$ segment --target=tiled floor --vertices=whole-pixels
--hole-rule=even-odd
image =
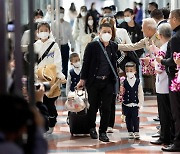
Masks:
[[[114,129],[114,133],[108,134],[110,141],[109,143],[105,143],[98,140],[91,139],[88,135],[76,136],[71,136],[70,131],[69,133],[69,128],[66,122],[67,115],[67,111],[65,111],[63,105],[66,98],[61,97],[57,103],[57,107],[59,116],[58,117],[58,121],[55,130],[53,134],[48,136],[47,139],[49,143],[49,154],[58,154],[62,153],[64,154],[68,153],[79,154],[79,153],[86,154],[98,153],[99,154],[111,154],[115,153],[122,154],[128,153],[139,154],[144,153],[153,154],[164,153],[160,150],[162,146],[155,146],[149,143],[152,139],[151,134],[152,136],[157,131],[156,127],[159,123],[152,120],[157,116],[157,108],[156,101],[155,97],[148,97],[145,102],[140,112],[140,140],[128,139],[127,136],[128,136],[127,131],[125,125],[122,121],[121,116],[121,105],[119,104],[116,105],[116,121]],[[97,120],[97,127],[99,124],[99,114]]]

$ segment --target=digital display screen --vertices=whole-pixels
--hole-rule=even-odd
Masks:
[[[13,24],[8,24],[7,27],[7,31],[10,32],[14,32],[15,28],[15,25]]]

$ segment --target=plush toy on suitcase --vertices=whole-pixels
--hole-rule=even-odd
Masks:
[[[70,112],[68,112],[67,122],[69,126],[70,130],[70,132],[72,135],[75,134],[89,134],[89,125],[88,120],[87,111],[89,107],[89,104],[87,100],[87,92],[84,90],[75,90],[75,92],[70,92],[68,96],[68,99],[65,104],[66,109]]]

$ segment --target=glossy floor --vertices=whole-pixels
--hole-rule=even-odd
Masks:
[[[145,153],[154,154],[163,153],[161,150],[162,146],[157,146],[150,144],[150,140],[155,140],[156,138],[153,139],[151,136],[157,132],[156,126],[159,124],[152,119],[157,117],[157,103],[155,97],[146,97],[146,100],[139,114],[140,118],[140,140],[128,139],[128,134],[126,128],[125,122],[122,122],[121,115],[121,105],[119,104],[116,105],[116,121],[114,129],[114,133],[108,133],[109,139],[110,137],[110,142],[106,143],[102,142],[97,139],[91,139],[88,135],[76,136],[71,136],[69,131],[69,127],[66,122],[67,115],[67,111],[64,110],[63,104],[66,99],[65,97],[61,97],[57,103],[57,107],[59,116],[58,117],[58,121],[53,134],[49,135],[47,138],[49,145],[49,154],[71,153],[76,154],[80,153],[81,154],[90,154],[94,153],[101,154],[111,154],[116,153],[120,154],[131,153],[136,154]],[[99,120],[100,118],[98,113],[97,120],[97,129],[98,131]]]

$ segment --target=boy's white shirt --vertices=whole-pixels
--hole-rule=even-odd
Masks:
[[[68,73],[66,85],[66,95],[67,97],[70,91],[71,81],[71,76],[69,72]],[[79,75],[81,70],[81,67],[77,68],[74,68],[73,66],[74,72],[78,75]]]
[[[62,72],[62,62],[61,53],[59,47],[57,43],[56,42],[50,50],[48,54],[38,65],[36,63],[35,68],[35,73],[36,71],[39,67],[42,67],[49,64],[54,64],[56,65],[57,77],[63,80],[65,79],[65,75]],[[53,41],[54,43],[54,40],[50,38],[47,41],[43,42],[41,40],[37,40],[34,44],[34,49],[35,53],[37,53],[39,57],[41,57],[49,46],[50,46]]]
[[[137,106],[141,108],[142,108],[144,101],[144,94],[141,82],[140,82],[138,86],[138,96],[139,102],[137,105],[136,103],[124,104],[125,106],[132,107]],[[131,79],[127,78],[127,80],[130,86],[133,87],[136,81],[136,77],[135,76]]]

